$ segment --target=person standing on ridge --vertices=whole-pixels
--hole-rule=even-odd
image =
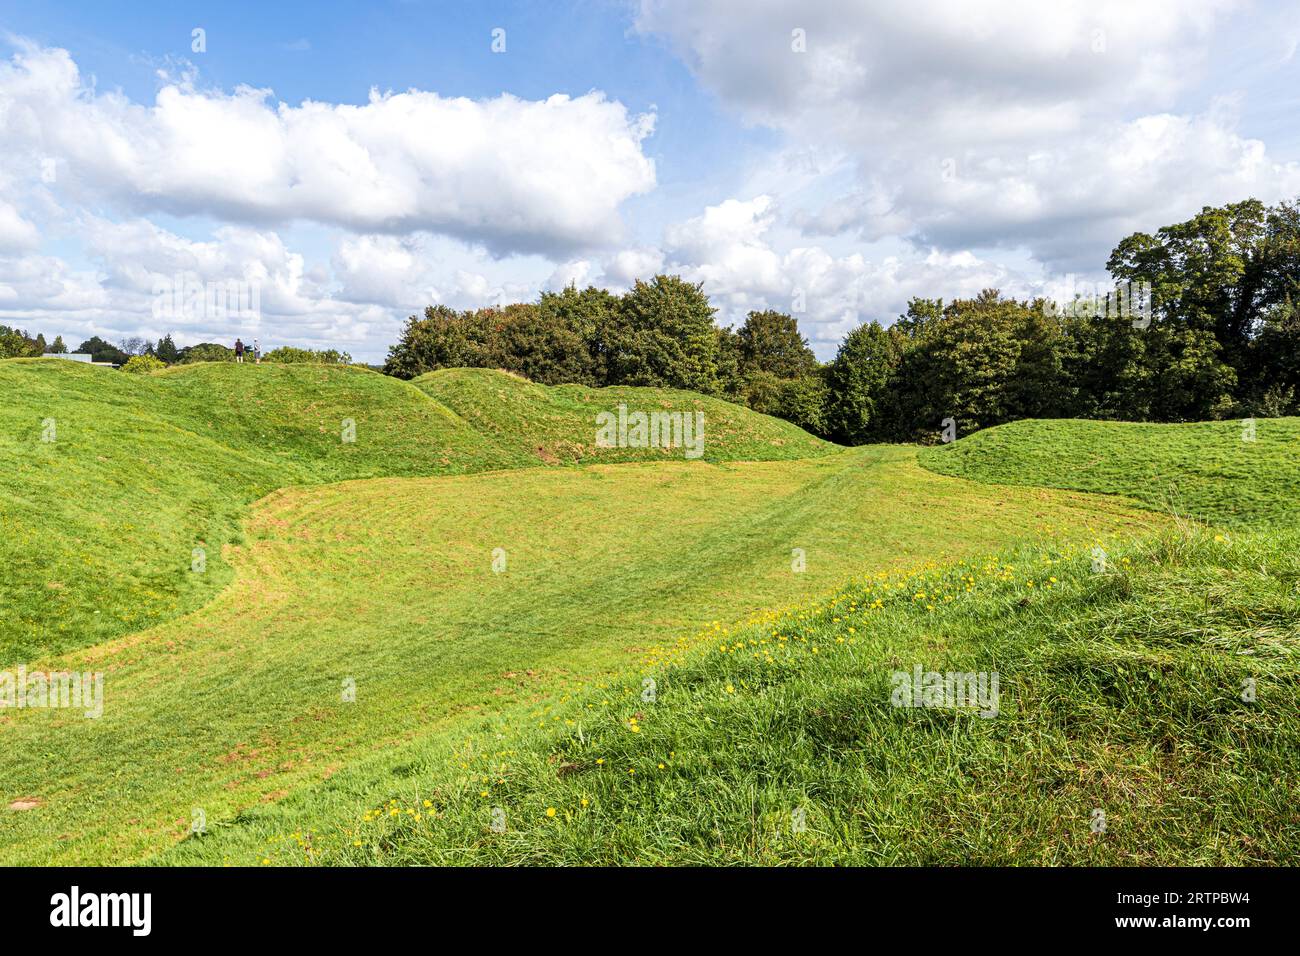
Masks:
[[[245,347],[241,340],[237,338],[234,347],[235,361],[242,364],[245,350]]]

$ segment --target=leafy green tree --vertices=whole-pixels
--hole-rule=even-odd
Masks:
[[[234,350],[219,343],[204,342],[181,349],[179,355],[179,363],[184,364],[190,364],[200,362],[234,361]]]
[[[1176,322],[1214,334],[1226,361],[1241,369],[1252,336],[1258,332],[1267,313],[1300,291],[1300,205],[1284,202],[1269,208],[1254,198],[1221,207],[1207,207],[1189,220],[1160,228],[1154,236],[1138,232],[1121,241],[1110,257],[1106,267],[1117,280],[1150,281],[1157,313],[1164,322]]]
[[[1052,383],[1053,369],[1059,367],[1060,356],[1052,351],[1060,338],[1037,321],[1035,304],[1003,299],[996,290],[986,290],[974,299],[954,301],[945,306],[939,319],[929,318],[907,343],[890,403],[897,426],[897,437],[931,440],[942,431],[944,419],[954,419],[959,435],[1061,406],[1061,397]],[[1018,383],[1018,379],[1052,388],[1046,395],[1040,395],[1032,384],[1027,388]]]
[[[820,368],[797,378],[785,380],[780,383],[774,414],[820,437],[831,437],[827,418],[831,396],[831,392],[827,382],[827,373]]]
[[[174,342],[170,332],[161,338],[158,342],[154,352],[158,359],[169,365],[179,362],[180,353]]]
[[[1173,422],[1201,421],[1225,418],[1234,413],[1234,389],[1237,383],[1237,371],[1221,359],[1222,347],[1212,332],[1172,323],[1161,323],[1152,327],[1148,353],[1154,371],[1150,417],[1158,421]]]
[[[610,384],[609,371],[609,357],[612,339],[616,337],[621,318],[619,297],[606,290],[592,286],[580,291],[571,285],[559,292],[543,292],[537,304],[538,310],[552,319],[558,327],[572,329],[585,343],[586,357],[590,364],[583,377],[574,381],[599,385]]]
[[[123,364],[131,357],[114,345],[97,336],[80,343],[76,351],[80,353],[90,353],[93,361],[98,362],[107,362],[119,365]]]
[[[759,413],[777,416],[781,416],[781,389],[786,382],[773,373],[756,369],[743,377],[737,397],[745,406]]]
[[[1149,419],[1152,413],[1153,377],[1157,372],[1148,353],[1149,329],[1135,329],[1130,318],[1084,309],[1064,319],[1064,345],[1062,351],[1062,370],[1070,395],[1070,416],[1092,419],[1138,421]]]
[[[822,430],[842,444],[854,445],[880,439],[893,430],[884,419],[884,409],[888,399],[887,393],[900,361],[901,353],[898,335],[873,322],[859,326],[848,333],[825,373],[826,394]]]
[[[691,284],[676,276],[658,275],[649,283],[639,280],[621,299],[619,312],[624,322],[611,328],[608,359],[609,381],[613,384],[675,387],[713,394],[719,392],[718,369],[718,340],[713,319],[714,311],[702,290],[702,284]]]
[[[770,310],[751,311],[736,334],[741,358],[741,368],[743,372],[761,371],[771,373],[782,379],[799,378],[812,372],[819,365],[806,339],[799,332],[796,319],[786,314]]]
[[[56,336],[55,340],[50,346],[48,350],[48,354],[67,354],[67,348],[61,336]]]
[[[718,394],[738,403],[749,404],[746,396],[748,389],[747,381],[749,377],[744,370],[739,335],[730,328],[719,327],[715,326],[717,341],[717,366]]]
[[[589,385],[597,384],[593,362],[583,330],[564,315],[537,305],[520,303],[489,311],[492,324],[492,352],[495,366],[524,376],[532,381],[547,384],[575,383]]]
[[[1248,404],[1252,409],[1266,407],[1276,414],[1289,414],[1296,410],[1295,397],[1300,394],[1300,302],[1288,300],[1270,310],[1265,317],[1262,329],[1252,345],[1251,362],[1253,389],[1248,398]]]
[[[493,367],[492,329],[490,317],[482,312],[457,312],[445,305],[429,306],[422,316],[410,316],[398,342],[390,348],[384,372],[399,378],[409,379],[437,369],[464,367]]]

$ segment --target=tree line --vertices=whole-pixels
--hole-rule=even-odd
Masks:
[[[134,370],[211,361],[235,361],[234,349],[218,343],[205,342],[179,348],[169,333],[154,342],[138,337],[125,338],[115,345],[96,335],[84,341],[73,352],[91,355],[92,361],[110,363]],[[69,350],[60,335],[48,344],[43,334],[30,335],[27,331],[0,325],[0,358],[31,357],[53,354],[67,354]],[[350,353],[332,349],[319,350],[282,346],[262,354],[262,362],[286,363],[352,364]]]
[[[702,287],[665,274],[639,282],[621,296],[595,287],[543,293],[536,302],[462,311],[434,305],[410,319],[389,353],[384,372],[404,379],[449,366],[500,368],[545,384],[638,385],[681,388],[724,397],[842,443],[936,440],[947,418],[963,433],[1022,418],[1078,418],[1170,422],[1295,414],[1300,383],[1300,203],[1269,206],[1252,199],[1202,211],[1187,221],[1122,239],[1106,263],[1119,296],[1080,297],[1066,303],[1008,298],[995,289],[966,300],[914,298],[894,324],[865,323],[850,331],[829,363],[818,362],[792,315],[770,310],[750,312],[738,328],[720,328]],[[1141,289],[1141,316],[1115,305]]]

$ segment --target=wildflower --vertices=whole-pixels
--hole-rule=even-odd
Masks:
[[[553,807],[548,807],[546,810],[546,815],[549,819],[555,817],[557,810]]]

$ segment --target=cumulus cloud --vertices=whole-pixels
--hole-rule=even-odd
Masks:
[[[365,232],[404,234],[424,230],[478,243],[496,252],[557,252],[616,243],[622,235],[619,204],[655,186],[655,165],[640,148],[654,126],[653,114],[636,115],[598,92],[528,101],[507,94],[484,100],[444,97],[432,92],[371,93],[363,106],[306,101],[297,106],[274,101],[271,91],[242,86],[230,93],[195,88],[193,77],[165,82],[151,105],[136,103],[117,92],[101,92],[83,79],[69,52],[26,44],[0,70],[0,132],[12,162],[19,153],[28,169],[51,157],[58,162],[60,192],[84,202],[109,202],[138,213],[201,214],[232,222],[264,226],[304,220]]]
[[[742,322],[747,312],[769,308],[794,314],[820,358],[830,358],[842,336],[861,322],[876,320],[888,325],[912,296],[973,296],[984,288],[1000,287],[1013,294],[1032,288],[1037,280],[967,252],[949,253],[935,249],[903,256],[888,255],[874,261],[856,253],[838,257],[817,244],[779,251],[771,234],[779,211],[771,196],[762,195],[746,200],[729,199],[667,229],[662,257],[666,270],[703,284],[724,325]]]
[[[823,0],[783,0],[757,5],[724,0],[643,0],[637,19],[638,30],[665,37],[698,77],[746,121],[785,131],[789,155],[803,165],[851,169],[835,190],[825,184],[802,206],[781,195],[788,221],[810,236],[907,237],[923,248],[1025,248],[1052,270],[1100,269],[1113,243],[1133,229],[1152,229],[1209,205],[1255,196],[1271,201],[1300,191],[1300,165],[1268,155],[1264,143],[1236,132],[1237,105],[1227,98],[1188,109],[1180,99],[1202,72],[1219,24],[1240,6],[1232,0],[1167,0],[1040,3],[1036,0],[916,0],[910,4],[846,4]]]
[[[39,234],[35,225],[21,215],[12,204],[0,199],[0,252],[14,252],[35,249],[39,244]]]

